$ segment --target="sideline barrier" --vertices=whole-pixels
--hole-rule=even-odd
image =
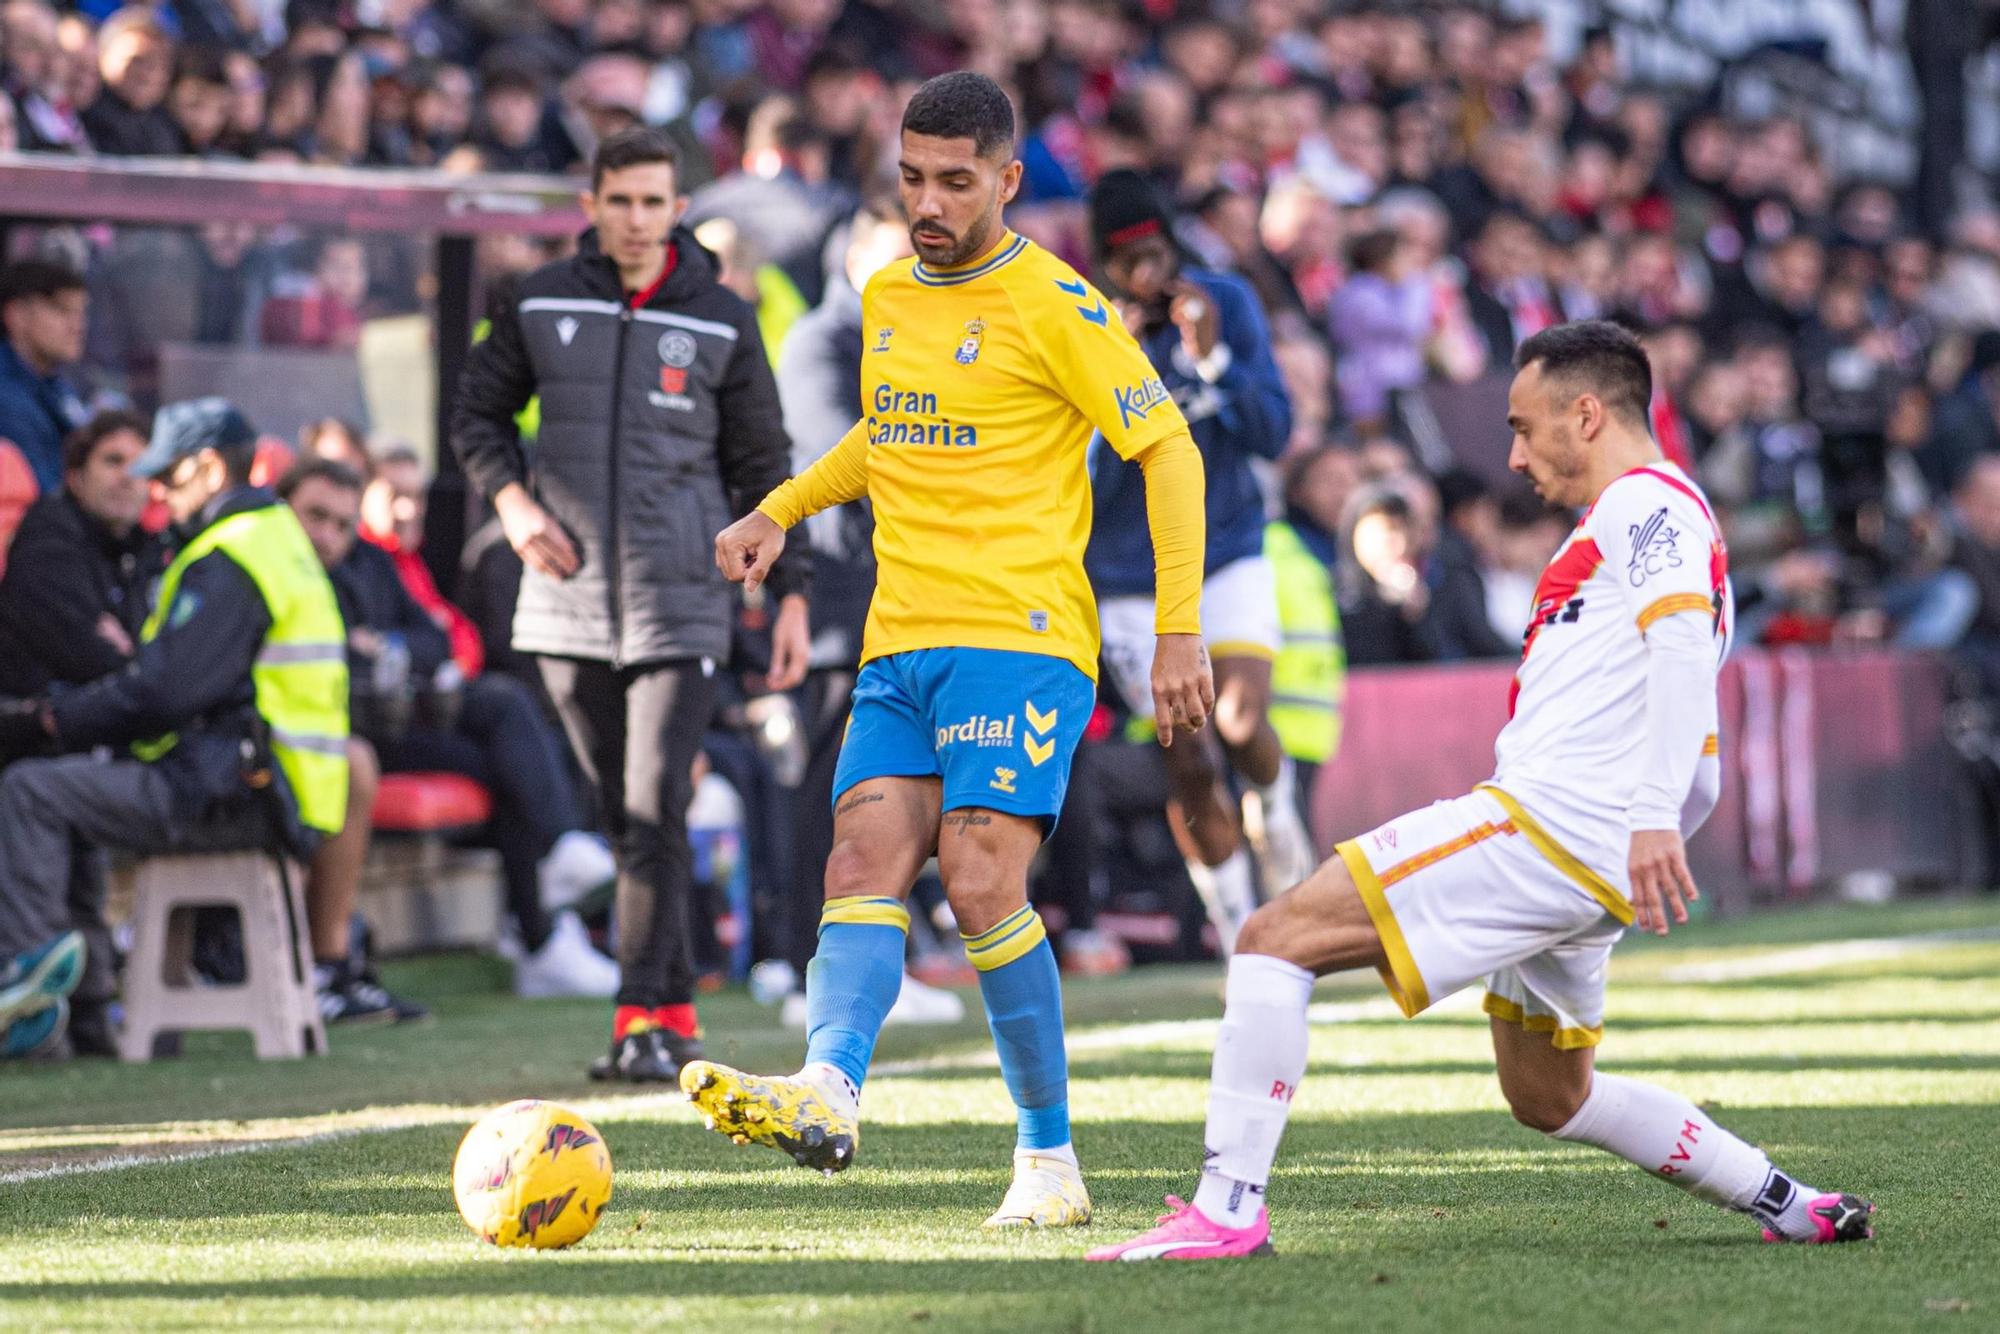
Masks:
[[[1838,652],[1789,650],[1740,652],[1725,665],[1720,682],[1723,793],[1717,809],[1690,845],[1690,865],[1712,908],[1726,913],[1773,902],[1804,900],[1849,876],[1887,875],[1899,881],[1969,883],[1978,872],[1978,832],[1966,825],[1959,762],[1943,735],[1949,671],[1940,657],[1885,650]],[[1505,722],[1510,663],[1354,670],[1349,676],[1340,753],[1320,773],[1312,795],[1313,833],[1322,850],[1409,810],[1464,792],[1493,773],[1493,740]]]

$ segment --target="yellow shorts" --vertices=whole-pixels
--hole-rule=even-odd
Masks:
[[[1434,1002],[1484,978],[1487,1013],[1549,1035],[1557,1048],[1593,1047],[1602,1036],[1605,972],[1611,950],[1631,918],[1631,908],[1615,887],[1562,849],[1513,798],[1489,784],[1473,792],[1399,817],[1335,849],[1353,878],[1385,946],[1384,982],[1407,1016],[1414,1016]]]

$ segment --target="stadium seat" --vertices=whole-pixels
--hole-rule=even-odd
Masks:
[[[249,1030],[258,1060],[294,1058],[326,1051],[326,1037],[315,994],[299,866],[261,851],[151,857],[138,864],[133,919],[134,943],[124,980],[125,1023],[119,1046],[122,1060],[141,1063],[152,1059],[159,1034],[190,1030],[230,1029]],[[203,985],[192,968],[193,908],[215,905],[235,908],[242,922],[245,981],[238,985]]]
[[[414,772],[382,774],[373,810],[373,826],[378,833],[447,833],[484,825],[492,817],[493,801],[487,789],[472,779],[450,773]]]
[[[0,573],[4,573],[7,551],[26,511],[39,496],[39,485],[31,468],[21,450],[10,441],[0,440]]]
[[[386,953],[458,947],[491,948],[498,942],[502,918],[496,853],[461,846],[462,840],[492,819],[492,796],[480,783],[460,775],[437,772],[383,774],[373,808],[375,834],[362,884],[361,908],[374,930],[377,948]]]

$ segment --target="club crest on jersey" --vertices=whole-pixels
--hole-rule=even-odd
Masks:
[[[986,327],[983,321],[975,318],[964,325],[964,336],[954,354],[954,359],[958,364],[968,366],[974,364],[978,359],[983,343],[983,337]]]
[[[684,369],[693,365],[698,355],[698,346],[693,336],[683,330],[671,329],[661,335],[657,345],[657,351],[664,365],[671,368]]]
[[[889,344],[894,331],[893,327],[885,326],[877,330],[876,341],[871,350],[875,353],[885,353],[889,351]]]
[[[1632,586],[1639,587],[1649,578],[1665,570],[1681,568],[1683,562],[1677,546],[1679,531],[1668,523],[1668,509],[1661,507],[1652,513],[1643,523],[1629,527],[1632,554],[1628,563],[1628,579]]]
[[[570,345],[579,328],[579,323],[575,318],[568,316],[562,316],[557,320],[556,329],[561,344],[566,347]]]

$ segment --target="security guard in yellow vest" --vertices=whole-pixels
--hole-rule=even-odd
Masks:
[[[256,437],[237,409],[217,398],[165,407],[133,472],[159,481],[175,522],[191,537],[168,571],[130,668],[45,701],[23,701],[0,713],[0,745],[18,751],[35,738],[69,752],[109,746],[131,758],[78,755],[16,763],[0,780],[0,1054],[25,1055],[60,1038],[64,1019],[57,978],[44,977],[28,988],[31,968],[7,986],[7,961],[34,955],[69,925],[70,859],[78,842],[139,852],[287,848],[301,859],[343,826],[348,793],[348,692],[344,626],[328,579],[291,510],[266,491],[248,486]]]
[[[1337,603],[1330,571],[1288,521],[1274,521],[1265,528],[1265,554],[1274,569],[1282,635],[1281,646],[1273,667],[1269,716],[1284,749],[1297,766],[1300,800],[1309,802],[1318,768],[1332,758],[1338,747],[1346,668]]]

